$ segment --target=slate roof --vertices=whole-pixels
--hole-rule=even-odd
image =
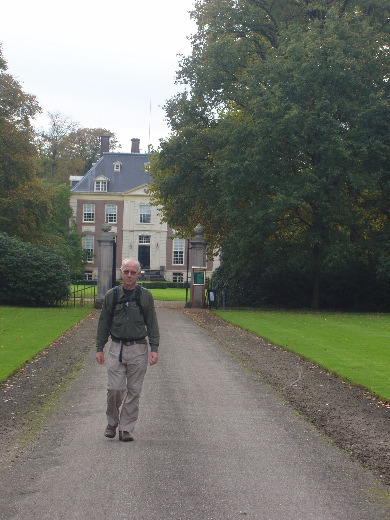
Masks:
[[[149,155],[138,153],[123,153],[109,152],[104,154],[98,161],[87,173],[71,190],[71,192],[94,192],[94,182],[97,177],[104,177],[108,179],[108,186],[107,193],[122,193],[136,188],[150,182],[151,178],[144,168],[145,164],[149,162]],[[121,162],[120,171],[114,171],[114,162]]]

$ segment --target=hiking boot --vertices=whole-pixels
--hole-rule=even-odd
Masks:
[[[127,431],[119,431],[119,440],[125,442],[129,442],[134,440],[134,437]]]
[[[105,430],[105,434],[104,432],[105,437],[112,438],[114,438],[116,435],[116,430],[117,426],[113,426],[109,424],[108,424]]]

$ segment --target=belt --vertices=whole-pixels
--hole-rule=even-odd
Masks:
[[[132,345],[138,343],[146,344],[147,342],[145,338],[146,337],[136,339],[126,338],[118,338],[114,336],[111,334],[110,336],[112,340],[113,341],[117,343],[127,344]]]
[[[120,344],[119,362],[122,363],[123,344],[124,345],[133,345],[137,343],[140,344],[147,344],[147,342],[145,338],[133,339],[125,338],[119,339],[121,338],[117,338],[111,334],[110,336],[113,342],[120,343]]]

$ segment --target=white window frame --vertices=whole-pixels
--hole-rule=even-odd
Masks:
[[[181,282],[181,284],[184,280],[184,276],[183,273],[176,273],[174,272],[172,276],[173,276],[173,282]]]
[[[86,235],[82,237],[82,246],[84,251],[86,251],[86,262],[89,263],[93,263],[94,251],[94,236],[92,235]]]
[[[97,192],[107,192],[108,183],[107,180],[95,180],[94,183],[94,191]]]
[[[121,163],[118,161],[113,163],[114,167],[114,171],[120,171],[121,169]]]
[[[139,244],[149,244],[150,246],[151,240],[151,236],[149,235],[139,235]]]
[[[139,209],[139,213],[140,223],[146,224],[150,224],[151,222],[151,205],[149,204],[140,204]]]
[[[95,222],[95,204],[83,204],[83,222]]]
[[[117,219],[118,207],[116,204],[106,204],[105,207],[105,222],[108,223],[117,223]]]
[[[173,265],[184,265],[184,256],[185,244],[185,240],[180,238],[177,238],[173,239]]]

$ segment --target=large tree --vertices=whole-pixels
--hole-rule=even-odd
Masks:
[[[48,113],[50,123],[49,128],[40,132],[37,139],[37,145],[39,149],[40,161],[40,176],[56,184],[67,183],[70,175],[84,175],[99,158],[101,149],[101,142],[100,137],[103,135],[110,135],[110,150],[114,149],[118,144],[115,134],[106,129],[100,128],[80,128],[78,124],[67,117],[58,112],[50,113]]]
[[[50,214],[50,192],[36,176],[37,154],[33,141],[34,134],[31,121],[40,109],[35,97],[24,92],[19,84],[7,71],[7,64],[2,55],[2,51],[0,46],[0,193],[0,229],[10,234],[15,235],[30,241],[41,242],[44,238],[45,225]]]
[[[76,225],[72,218],[73,214],[70,204],[70,188],[69,184],[62,184],[52,188],[53,192],[52,207],[52,215],[50,220],[47,224],[46,233],[46,245],[56,251],[63,259],[70,268],[70,273],[73,279],[80,279],[84,278],[85,257],[85,253],[82,247],[80,236],[77,232]]]
[[[0,46],[0,230],[12,237],[17,237],[27,242],[47,246],[58,253],[70,267],[72,276],[80,276],[83,272],[83,262],[80,238],[69,224],[71,213],[69,202],[69,185],[52,186],[38,176],[38,155],[35,143],[35,134],[31,123],[35,115],[41,111],[35,97],[24,92],[19,84],[7,71],[7,64],[2,56]]]
[[[389,238],[388,187],[389,134],[388,83],[388,7],[383,1],[310,1],[211,0],[196,3],[195,15],[199,29],[193,40],[193,54],[183,61],[179,76],[190,88],[167,103],[167,113],[174,133],[161,147],[152,164],[154,197],[165,209],[165,217],[175,227],[187,235],[197,220],[204,225],[209,243],[222,246],[224,264],[250,274],[250,290],[242,294],[253,293],[253,278],[258,280],[257,288],[260,299],[269,280],[294,272],[311,285],[311,304],[317,308],[320,303],[320,283],[334,273],[368,272],[384,279],[389,262],[384,245]]]

